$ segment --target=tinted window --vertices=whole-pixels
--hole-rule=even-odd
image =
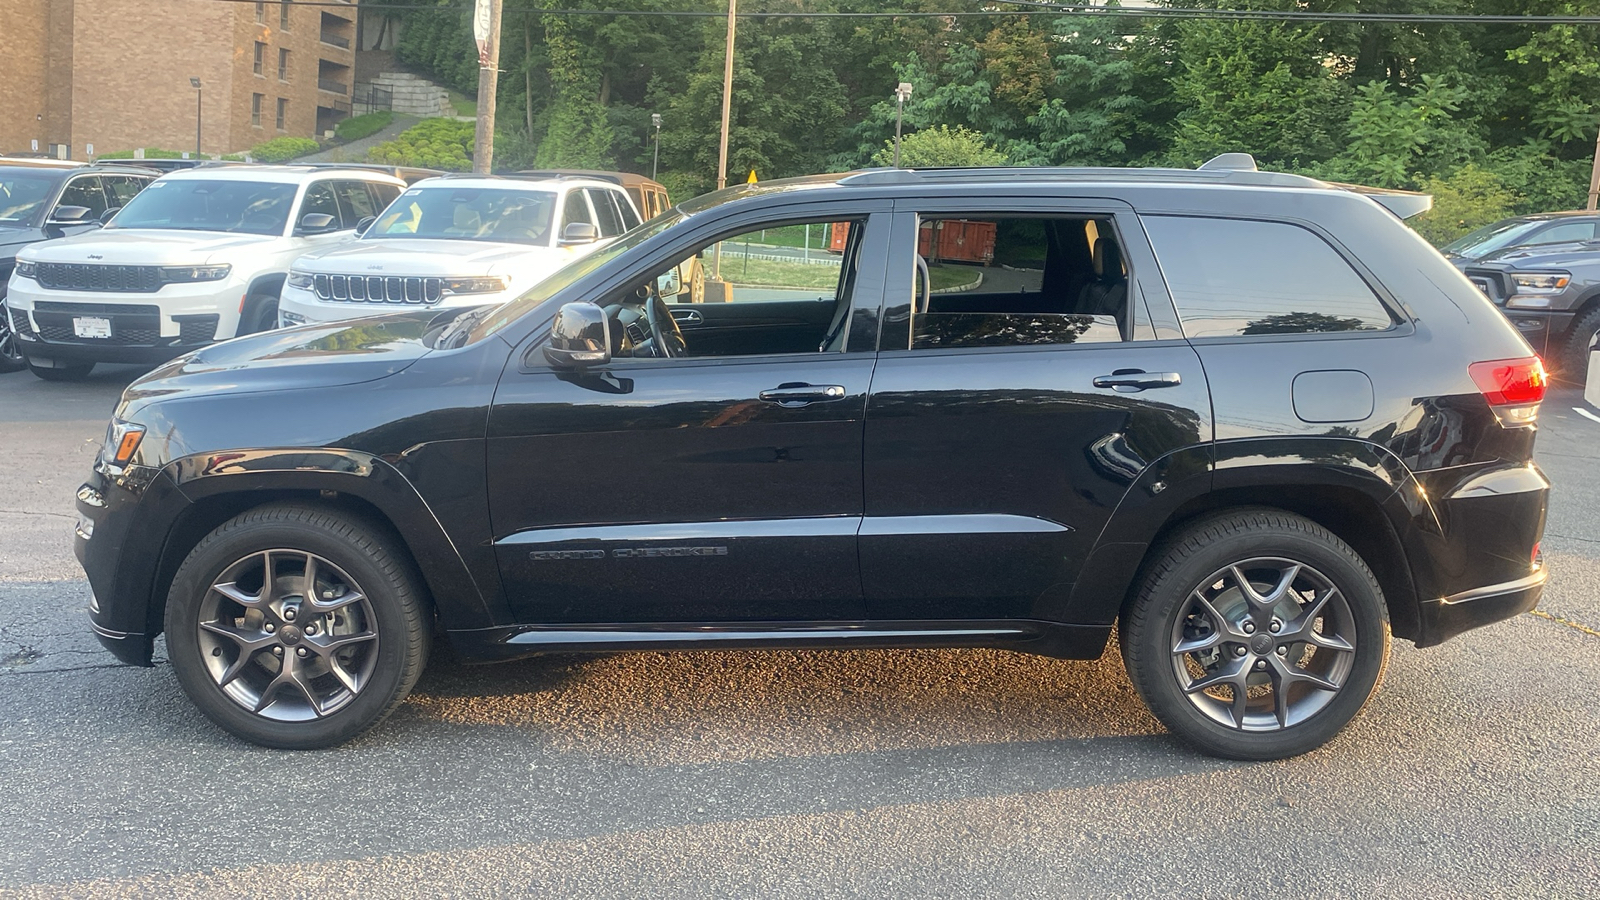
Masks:
[[[131,200],[149,183],[149,179],[124,175],[104,175],[102,181],[108,194],[108,198],[112,206],[117,207],[125,206]]]
[[[581,191],[574,190],[567,195],[563,212],[563,228],[573,223],[588,223],[593,224],[588,208]]]
[[[124,208],[109,227],[222,231],[267,235],[283,233],[296,189],[293,184],[224,180],[155,180]]]
[[[381,211],[393,202],[400,194],[402,189],[396,185],[374,183],[369,185],[375,196],[377,204]]]
[[[912,349],[1106,342],[1119,341],[1127,307],[1128,276],[1114,229],[1109,219],[979,216],[956,218],[923,217],[917,234],[919,265],[915,276]],[[839,245],[839,234],[829,233],[829,248]]]
[[[624,193],[610,192],[613,202],[617,205],[625,230],[637,227],[640,223],[639,216],[635,211],[632,203]]]
[[[1307,229],[1284,223],[1190,217],[1149,216],[1143,220],[1187,335],[1192,338],[1264,334],[1283,334],[1383,330],[1392,326],[1392,319],[1369,287],[1330,245]]]
[[[97,218],[107,210],[107,202],[98,176],[86,176],[72,179],[65,188],[57,204],[57,208],[65,206],[77,206],[88,207]]]
[[[1579,241],[1588,241],[1594,238],[1594,223],[1590,221],[1579,221],[1560,224],[1535,233],[1531,238],[1529,242],[1533,244],[1546,244]]]
[[[602,237],[610,237],[618,235],[624,230],[617,210],[610,200],[608,191],[590,188],[585,191],[590,195],[591,204],[598,220],[597,224]]]
[[[297,224],[310,214],[326,214],[332,216],[336,224],[340,223],[340,212],[331,181],[313,183],[306,191],[298,216]]]
[[[342,181],[336,183],[336,191],[346,222],[354,223],[365,217],[376,215],[378,211],[364,182],[354,181]]]

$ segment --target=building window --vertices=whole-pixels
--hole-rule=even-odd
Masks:
[[[277,130],[282,131],[286,130],[286,121],[288,104],[288,100],[284,98],[278,98],[276,102],[276,117],[275,126]]]
[[[288,31],[290,27],[289,20],[289,13],[291,0],[283,0],[280,4],[280,30]]]
[[[282,82],[288,82],[289,60],[289,50],[280,48],[278,58],[278,79]]]
[[[258,24],[264,24],[266,20],[265,15],[265,2],[255,2],[255,19]]]
[[[258,76],[264,76],[264,58],[266,47],[265,43],[255,42],[254,46],[253,69],[254,74]]]
[[[263,104],[264,95],[259,93],[252,94],[251,113],[251,122],[252,126],[257,128],[261,127],[262,104]]]

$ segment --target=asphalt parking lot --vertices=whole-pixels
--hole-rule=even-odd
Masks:
[[[0,376],[0,896],[440,896],[1393,897],[1598,897],[1600,886],[1600,423],[1576,413],[1577,393],[1558,390],[1544,403],[1538,460],[1556,486],[1544,547],[1553,573],[1540,610],[1425,651],[1397,643],[1385,683],[1363,716],[1325,749],[1270,765],[1229,763],[1198,756],[1166,735],[1142,707],[1113,652],[1098,662],[1067,662],[989,651],[732,652],[550,658],[490,668],[461,666],[440,653],[403,710],[356,742],[328,752],[280,753],[246,745],[213,728],[184,698],[169,667],[121,668],[92,639],[82,611],[90,596],[70,549],[74,491],[87,470],[115,399],[135,370],[106,369],[84,384],[46,384],[26,374]]]

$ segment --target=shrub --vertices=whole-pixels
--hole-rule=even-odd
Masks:
[[[415,166],[453,171],[467,171],[472,167],[471,156],[475,133],[475,122],[445,118],[436,118],[423,121],[403,132],[394,139],[380,143],[368,151],[369,161],[391,165]]]
[[[389,126],[393,120],[393,113],[388,110],[379,110],[343,120],[335,128],[336,135],[340,140],[351,141],[368,137]]]
[[[315,140],[308,138],[281,136],[256,145],[250,151],[252,158],[261,163],[281,163],[316,151],[321,147]]]
[[[1434,204],[1431,210],[1411,220],[1412,228],[1436,246],[1441,246],[1473,230],[1511,215],[1520,197],[1505,188],[1502,182],[1494,173],[1469,163],[1446,178],[1424,178],[1420,186],[1421,190],[1434,196]]]

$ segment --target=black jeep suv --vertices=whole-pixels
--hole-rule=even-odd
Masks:
[[[486,661],[557,652],[674,648],[986,646],[1080,659],[1100,656],[1115,625],[1133,683],[1166,726],[1209,754],[1258,759],[1300,754],[1329,740],[1362,708],[1384,672],[1391,633],[1425,647],[1533,607],[1546,580],[1539,551],[1549,485],[1531,459],[1544,372],[1526,343],[1469,282],[1390,211],[1417,212],[1418,196],[1364,195],[1232,158],[1196,170],[881,170],[733,187],[674,209],[573,263],[504,306],[432,312],[424,301],[386,317],[260,334],[208,347],[156,370],[127,388],[78,504],[77,551],[93,586],[92,627],[120,660],[147,665],[159,632],[182,687],[215,723],[248,740],[282,749],[332,746],[383,719],[415,685],[433,639],[447,639],[459,659]],[[673,275],[687,258],[700,259],[725,302],[669,305]],[[843,252],[812,249],[826,232]]]

